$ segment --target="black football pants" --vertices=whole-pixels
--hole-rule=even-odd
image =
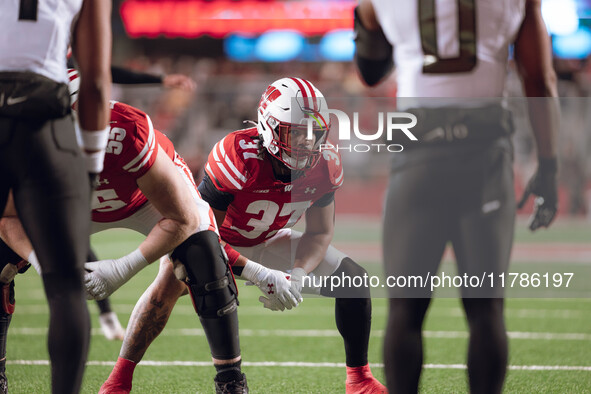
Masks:
[[[84,160],[77,144],[72,118],[68,116],[54,120],[0,118],[0,208],[4,208],[9,190],[13,190],[17,212],[26,232],[32,243],[43,271],[43,279],[50,310],[50,318],[48,346],[52,365],[52,385],[54,393],[79,393],[88,349],[90,324],[82,279],[82,269],[89,247],[90,212],[89,199],[90,188]]]

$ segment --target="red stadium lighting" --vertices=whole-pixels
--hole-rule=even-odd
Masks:
[[[154,38],[163,35],[170,38],[196,38],[206,34],[219,39],[231,33],[248,34],[260,34],[270,30],[284,29],[297,31],[306,36],[321,35],[334,29],[353,29],[353,11],[356,1],[292,1],[288,2],[270,1],[230,1],[226,0],[206,2],[198,0],[181,1],[177,0],[154,1],[126,0],[121,4],[120,11],[123,22],[128,35],[133,38],[144,37]]]

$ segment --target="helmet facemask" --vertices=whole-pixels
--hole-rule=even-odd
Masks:
[[[281,123],[273,119],[278,125],[272,130],[276,137],[271,143],[279,149],[274,149],[277,153],[270,153],[290,169],[295,170],[304,170],[312,168],[317,164],[320,157],[320,146],[326,142],[328,132],[326,127],[320,127],[316,125],[306,125]],[[311,118],[311,123],[316,123]]]

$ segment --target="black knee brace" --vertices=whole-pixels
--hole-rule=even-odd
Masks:
[[[237,288],[225,254],[219,242],[218,235],[212,231],[202,231],[191,236],[175,249],[171,259],[180,261],[186,269],[188,278],[188,285],[196,312],[200,317],[209,318],[220,317],[234,312],[237,307]]]
[[[330,277],[336,277],[334,282],[329,278],[327,282],[330,284],[335,284],[335,287],[331,289],[331,286],[323,287],[320,292],[322,296],[337,298],[370,298],[371,296],[369,285],[367,286],[354,286],[360,279],[355,278],[365,278],[362,284],[368,284],[367,271],[362,267],[356,263],[350,258],[346,257],[342,261],[339,267]],[[336,286],[337,282],[340,286]]]

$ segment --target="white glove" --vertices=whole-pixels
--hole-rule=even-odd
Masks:
[[[87,272],[84,277],[87,295],[87,299],[102,300],[110,295],[125,283],[139,271],[148,265],[148,263],[138,248],[135,251],[126,256],[113,260],[104,260],[86,263],[85,268]]]
[[[241,276],[249,281],[246,285],[256,285],[264,295],[258,298],[265,308],[276,311],[279,310],[283,311],[286,307],[289,310],[298,305],[302,300],[301,294],[292,286],[290,281],[286,278],[287,274],[277,270],[269,269],[255,262],[248,260],[242,272]]]
[[[297,291],[300,295],[302,290],[304,277],[308,276],[307,275],[306,271],[302,268],[297,267],[291,270],[289,277],[291,284],[295,291]]]

